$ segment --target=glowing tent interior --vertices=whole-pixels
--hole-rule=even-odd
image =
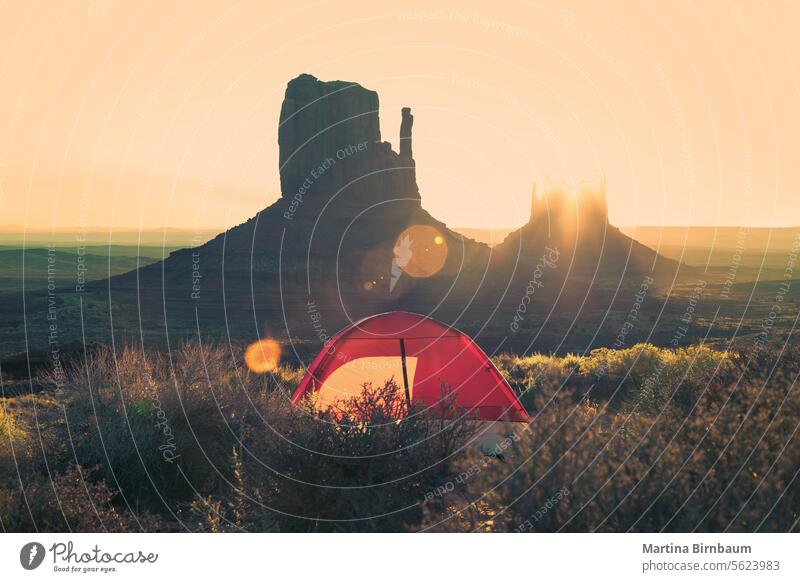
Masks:
[[[455,400],[455,408],[478,420],[527,422],[529,418],[510,386],[483,351],[465,334],[429,317],[407,312],[389,312],[365,318],[336,334],[310,365],[307,373],[291,399],[296,405],[308,396],[316,395],[316,409],[324,410],[338,402],[360,394],[366,382],[381,387],[390,377],[405,390],[406,399],[418,406],[436,407],[442,397],[442,383],[448,387]]]

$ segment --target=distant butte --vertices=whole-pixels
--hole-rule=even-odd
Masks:
[[[198,247],[175,252],[163,261],[94,285],[98,292],[111,292],[113,300],[138,307],[136,313],[127,308],[131,327],[141,318],[172,333],[197,334],[197,328],[251,338],[266,331],[273,336],[318,339],[320,319],[329,333],[361,317],[396,309],[427,313],[458,326],[489,321],[503,338],[546,248],[558,248],[560,261],[548,274],[547,286],[533,300],[526,322],[536,322],[533,313],[574,309],[591,304],[602,310],[615,285],[634,276],[677,268],[678,263],[666,259],[628,237],[608,223],[604,181],[579,187],[576,193],[564,186],[549,186],[541,197],[533,196],[530,221],[492,249],[455,232],[427,212],[417,184],[412,135],[414,120],[410,107],[402,107],[398,152],[381,137],[378,94],[355,83],[340,81],[324,82],[304,73],[288,83],[278,122],[279,166],[282,197],[254,217]],[[405,244],[416,259],[436,245],[442,259],[429,274],[420,265],[399,276],[395,252]],[[410,228],[418,229],[401,244],[401,236]],[[528,335],[520,334],[513,341],[528,342]],[[310,305],[318,317],[309,317]],[[418,240],[421,232],[431,241]]]

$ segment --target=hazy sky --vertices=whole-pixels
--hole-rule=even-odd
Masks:
[[[0,225],[224,228],[243,221],[279,197],[277,123],[286,81],[305,71],[325,80],[354,80],[380,93],[382,137],[397,146],[401,106],[411,106],[414,114],[414,151],[424,206],[451,226],[496,227],[521,225],[528,217],[532,184],[549,180],[584,180],[605,172],[613,224],[800,225],[800,46],[800,3],[795,1],[557,2],[403,2],[404,9],[388,2],[160,2],[101,0],[42,2],[12,0],[0,8]]]

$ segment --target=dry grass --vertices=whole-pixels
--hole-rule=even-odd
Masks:
[[[622,376],[622,361],[633,370],[627,405],[617,409],[576,396],[575,391],[557,381],[544,381],[530,398],[534,420],[505,453],[503,462],[494,464],[492,471],[481,471],[454,494],[428,507],[425,524],[430,529],[450,531],[786,531],[797,530],[800,513],[800,489],[796,480],[800,466],[797,454],[800,396],[796,386],[800,354],[796,347],[778,359],[775,352],[750,359],[746,354],[719,354],[689,349],[673,352],[648,350],[645,365],[627,359],[632,355],[602,352],[602,359],[611,358],[610,375]],[[455,469],[464,471],[481,460],[473,454],[464,456]],[[699,357],[699,367],[687,360],[693,353]],[[667,371],[660,371],[658,361],[667,361]],[[583,374],[585,361],[578,359]]]
[[[597,350],[586,356],[499,356],[496,361],[535,418],[528,428],[521,426],[492,457],[469,445],[475,427],[407,410],[401,392],[392,381],[378,387],[365,386],[360,396],[327,413],[291,406],[289,398],[303,374],[286,365],[269,375],[255,375],[242,366],[242,353],[231,353],[227,345],[187,343],[172,353],[143,353],[135,348],[99,349],[68,369],[65,389],[0,400],[0,527],[6,531],[394,531],[427,529],[461,531],[724,531],[783,531],[796,529],[800,507],[796,429],[800,423],[800,400],[796,388],[800,348],[781,353],[766,349],[755,355],[717,352],[701,346],[669,351],[644,344],[625,350]]]

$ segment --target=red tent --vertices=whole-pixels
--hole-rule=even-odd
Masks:
[[[450,387],[455,397],[455,406],[477,419],[489,421],[510,421],[527,422],[529,417],[509,385],[482,350],[465,334],[429,317],[407,312],[388,312],[363,319],[335,335],[310,365],[307,373],[291,399],[296,404],[306,397],[316,393],[316,407],[323,411],[336,402],[360,394],[366,381],[380,387],[392,376],[412,402],[434,408],[442,397],[441,382]]]

